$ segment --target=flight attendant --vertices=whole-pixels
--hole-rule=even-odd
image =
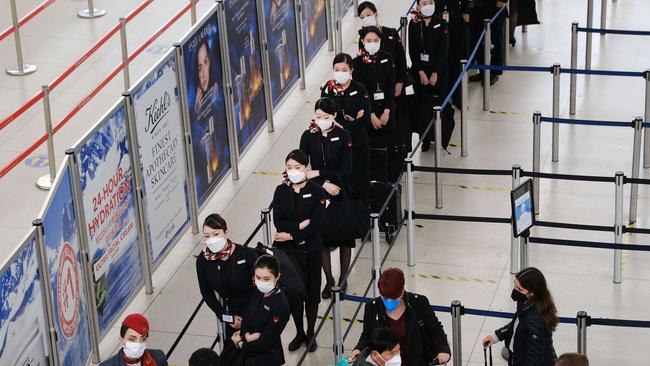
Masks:
[[[251,279],[254,273],[254,264],[258,255],[253,251],[234,243],[230,240],[226,221],[219,214],[212,214],[206,217],[203,226],[203,233],[206,246],[197,258],[196,269],[200,292],[205,302],[215,314],[219,320],[226,324],[226,335],[231,336],[241,325],[242,316],[255,290]],[[217,299],[218,294],[221,300]]]
[[[234,333],[231,339],[235,345],[243,351],[244,365],[267,366],[283,366],[285,362],[281,340],[281,335],[289,318],[289,306],[287,298],[284,293],[278,286],[278,282],[280,275],[280,266],[277,259],[269,255],[263,255],[257,259],[254,266],[255,270],[254,280],[257,290],[251,299],[242,321],[241,330]]]
[[[367,203],[367,192],[369,184],[368,157],[368,129],[370,125],[370,105],[367,90],[362,84],[352,79],[352,57],[344,52],[335,56],[333,63],[333,79],[327,82],[321,89],[321,97],[330,97],[336,104],[336,122],[350,133],[352,141],[352,164],[353,168],[350,175],[350,196],[361,199]]]
[[[285,181],[275,189],[273,201],[273,220],[277,231],[274,237],[274,245],[286,251],[299,266],[303,274],[307,296],[306,300],[302,301],[291,299],[290,307],[297,334],[288,346],[290,351],[295,351],[313,338],[318,309],[320,301],[321,271],[321,252],[323,245],[319,230],[325,207],[326,199],[322,184],[318,184],[308,178],[310,173],[308,170],[309,158],[302,150],[292,150],[285,159]],[[315,339],[308,351],[313,352],[318,348]],[[303,313],[306,313],[307,329],[305,334],[303,322]]]

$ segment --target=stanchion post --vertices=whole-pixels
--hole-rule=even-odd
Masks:
[[[259,33],[261,46],[263,83],[265,98],[265,102],[268,130],[269,134],[274,132],[273,102],[272,96],[271,81],[270,60],[268,42],[268,37],[266,27],[266,23],[263,11],[264,7],[264,0],[256,0]],[[228,44],[226,39],[226,44]]]
[[[632,178],[639,178],[641,151],[642,147],[641,142],[643,123],[643,118],[639,116],[633,122],[634,134],[633,151],[632,168],[631,172]],[[638,185],[633,183],[630,188],[630,198],[629,223],[636,223],[638,203]]]
[[[126,21],[125,17],[119,17],[120,29],[120,35],[122,58],[123,68],[124,86],[124,90],[128,90],[130,87],[130,81],[129,60],[126,31]]]
[[[343,357],[344,353],[343,335],[342,328],[342,321],[341,298],[341,288],[335,285],[332,289],[333,313],[333,339],[334,365]]]
[[[589,317],[585,311],[579,311],[576,318],[577,328],[577,352],[583,355],[587,356],[587,330]]]
[[[434,123],[435,149],[434,151],[435,155],[435,168],[441,167],[442,145],[441,118],[441,106],[434,106]],[[435,172],[435,182],[436,204],[436,209],[442,209],[443,207],[442,180],[442,176],[439,172]]]
[[[400,37],[402,41],[402,44],[407,45],[408,43],[408,18],[406,17],[400,17]]]
[[[406,170],[406,184],[407,206],[407,263],[409,267],[415,266],[414,219],[413,221],[414,203],[414,188],[413,165],[413,158],[405,158]]]
[[[591,66],[592,62],[591,63],[592,53],[592,41],[593,37],[591,32],[586,32],[586,44],[585,67],[586,70],[591,70]],[[594,8],[593,1],[595,0],[588,0],[587,19],[587,28],[593,28],[593,6]]]
[[[372,248],[373,268],[371,272],[373,284],[373,297],[379,297],[378,281],[381,274],[381,264],[380,241],[379,218],[378,213],[372,213],[370,214],[372,233],[371,232]]]
[[[193,25],[196,23],[197,19],[197,12],[196,5],[198,0],[190,0],[191,2],[191,24]]]
[[[357,10],[359,6],[359,0],[354,0],[353,3],[354,8],[353,9],[354,17],[359,17],[359,13],[358,15]]]
[[[12,76],[21,76],[33,73],[38,69],[35,65],[28,64],[24,64],[23,60],[22,47],[20,33],[20,26],[17,14],[16,0],[10,0],[11,14],[12,18],[12,22],[14,29],[14,36],[16,53],[17,65],[15,66],[9,67],[6,69],[6,73]]]
[[[106,10],[102,9],[98,9],[94,7],[94,3],[93,0],[88,0],[88,5],[87,9],[84,9],[78,12],[78,16],[81,18],[88,19],[97,18],[102,16],[106,14]]]
[[[462,366],[462,331],[461,320],[464,310],[459,300],[453,300],[451,304],[452,326],[452,360],[453,366]]]
[[[296,32],[298,40],[298,54],[300,73],[300,90],[306,90],[306,56],[303,29],[302,22],[303,24],[302,4],[302,0],[295,0],[296,28]]]
[[[522,234],[519,239],[519,268],[523,270],[529,267],[529,257],[528,248],[529,240],[528,235],[526,235]]]
[[[645,124],[650,123],[650,68],[644,72],[644,77],[646,82],[645,95],[645,105],[644,120]],[[644,129],[644,151],[643,168],[650,168],[650,137],[649,130],[646,126]]]
[[[541,168],[540,164],[541,162],[540,152],[541,146],[541,113],[538,111],[536,111],[533,116],[533,172],[539,173]],[[533,189],[534,193],[533,195],[535,210],[535,215],[539,214],[540,206],[539,204],[540,180],[538,177],[533,177]]]
[[[511,221],[511,240],[510,263],[510,274],[516,274],[522,269],[519,264],[519,250],[520,242],[521,238],[516,237],[514,234],[514,222]],[[521,183],[521,169],[520,165],[516,164],[512,166],[512,190],[515,190]]]
[[[42,85],[43,98],[44,120],[47,139],[48,164],[49,170],[49,174],[39,177],[36,182],[36,186],[40,189],[45,190],[51,189],[54,180],[56,176],[56,168],[54,144],[53,140],[54,136],[52,125],[49,92],[49,85]]]
[[[510,30],[510,1],[506,1],[506,5],[507,9],[506,8],[507,15],[504,16],[505,20],[503,24],[504,28],[504,33],[503,31],[504,36],[502,40],[502,48],[504,51],[504,65],[506,66],[510,64],[510,52],[509,41],[511,37]]]
[[[461,113],[461,157],[468,157],[468,119],[469,113],[468,98],[468,74],[465,70],[468,60],[461,60],[462,79],[461,84],[461,104],[460,109]]]
[[[579,23],[574,21],[571,28],[571,68],[576,70],[577,66],[578,40],[578,30]],[[570,76],[570,115],[576,115],[577,84],[577,76],[574,72]]]
[[[553,118],[559,118],[560,90],[560,79],[561,69],[560,64],[555,63],[552,68],[553,78],[553,103],[552,110]],[[552,125],[552,162],[559,162],[559,124],[554,122]]]
[[[490,19],[484,19],[484,30],[485,34],[484,39],[484,63],[487,67],[491,65],[491,34]],[[487,69],[483,71],[483,111],[489,111],[490,107],[490,87],[491,71]]]
[[[332,0],[325,0],[326,10],[327,33],[328,47],[328,51],[331,52],[334,50],[334,46],[333,17],[333,7]]]
[[[623,200],[624,192],[624,173],[621,171],[617,171],[615,177],[615,222],[614,231],[616,244],[622,244],[623,234],[623,210],[624,204]],[[614,249],[614,267],[613,282],[620,285],[622,276],[622,250],[618,249]]]
[[[263,238],[263,242],[265,246],[270,247],[272,243],[272,232],[271,211],[269,208],[265,208],[261,210],[261,217],[264,223]]]
[[[600,31],[601,36],[606,34],[602,30],[606,29],[607,6],[607,0],[601,0],[601,12],[600,25],[601,33]]]
[[[334,9],[333,13],[334,21],[335,48],[335,53],[337,54],[341,53],[343,49],[342,32],[342,26],[341,28],[342,19],[341,0],[334,0]]]

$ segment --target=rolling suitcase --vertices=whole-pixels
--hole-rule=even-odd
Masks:
[[[394,182],[399,176],[402,170],[404,159],[404,154],[401,146],[395,146],[387,148],[368,148],[369,162],[369,177],[370,181]]]
[[[388,242],[393,238],[402,221],[403,215],[401,198],[402,188],[400,184],[397,184],[396,192],[392,196],[383,215],[379,218],[380,229],[385,235]],[[377,181],[370,181],[369,194],[368,193],[371,212],[379,212],[389,195],[393,187],[393,183]]]

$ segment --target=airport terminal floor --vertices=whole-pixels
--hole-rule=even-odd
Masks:
[[[461,156],[461,110],[456,110],[455,127],[448,150],[439,154],[440,167],[479,170],[437,175],[416,167],[435,167],[434,149],[413,153],[413,267],[408,264],[407,220],[390,247],[382,235],[380,249],[382,257],[390,250],[381,268],[397,267],[404,271],[407,291],[426,295],[432,305],[447,307],[456,299],[466,308],[511,313],[517,309],[510,297],[514,276],[511,272],[511,197],[513,164],[521,165],[526,180],[534,169],[534,112],[542,113],[538,171],[554,175],[539,179],[536,220],[527,249],[529,265],[542,270],[562,321],[552,336],[556,354],[578,351],[576,314],[583,310],[597,322],[587,328],[586,352],[592,365],[647,365],[648,323],[601,324],[607,319],[650,321],[650,254],[642,247],[650,242],[650,227],[650,185],[638,184],[635,222],[630,224],[630,194],[634,175],[633,160],[640,162],[639,183],[650,176],[643,157],[643,138],[636,142],[632,120],[649,112],[645,72],[650,66],[650,42],[648,22],[650,3],[646,0],[605,0],[607,29],[646,31],[640,35],[578,32],[577,70],[585,70],[586,37],[593,36],[591,70],[626,71],[615,75],[577,74],[575,114],[570,114],[570,73],[564,71],[555,79],[550,67],[557,62],[563,69],[571,67],[571,22],[587,27],[587,0],[536,0],[540,24],[515,28],[516,45],[508,47],[509,65],[538,67],[547,69],[505,70],[490,90],[489,105],[485,105],[482,83],[468,82],[467,156]],[[42,98],[37,97],[42,85],[50,85],[50,108],[55,129],[53,150],[58,169],[66,160],[65,150],[76,145],[115,104],[125,88],[120,66],[122,58],[117,18],[128,14],[126,31],[130,62],[130,86],[145,85],[129,97],[137,109],[139,99],[169,105],[180,96],[147,96],[148,88],[161,80],[168,83],[165,71],[139,82],[159,60],[166,56],[191,28],[189,1],[148,0],[141,3],[127,0],[95,1],[95,7],[107,10],[105,16],[93,19],[78,18],[76,13],[88,5],[82,0],[18,0],[19,18],[43,4],[47,6],[20,28],[24,63],[38,66],[36,73],[20,77],[0,73],[0,236],[0,262],[15,260],[15,250],[40,216],[49,192],[36,188],[35,181],[48,172],[48,153],[45,143],[24,155],[24,151],[44,134]],[[214,212],[226,218],[231,240],[242,244],[260,223],[260,211],[268,206],[278,185],[282,183],[286,154],[299,147],[300,137],[309,126],[323,84],[332,78],[333,53],[325,43],[314,55],[306,70],[304,91],[296,80],[273,112],[274,133],[265,126],[243,137],[233,133],[235,139],[249,143],[238,161],[238,180],[229,172],[208,166],[208,180],[222,173],[221,182],[203,197],[198,223]],[[152,277],[153,293],[147,294],[140,285],[116,318],[99,320],[105,329],[99,348],[102,362],[121,349],[119,339],[121,320],[127,313],[144,313],[150,324],[148,347],[169,351],[202,299],[197,282],[196,261],[206,247],[202,233],[194,234],[182,220],[175,245],[156,261]],[[363,319],[363,307],[357,315],[357,297],[374,297],[372,288],[365,295],[373,272],[373,245],[358,243],[352,254],[359,257],[350,273],[346,294],[352,297],[340,303],[343,330],[352,326],[344,342],[344,355],[350,356],[364,325],[351,318]],[[483,339],[510,320],[469,311],[462,318],[462,365],[484,365]],[[170,365],[187,365],[193,350],[214,345],[218,320],[209,308],[202,305],[169,359]],[[317,338],[319,349],[306,355],[302,365],[334,365],[332,315],[330,311]],[[382,24],[396,28],[411,6],[412,0],[375,0]],[[350,10],[342,20],[342,50],[355,57],[358,51],[360,20]],[[290,319],[282,335],[286,365],[298,365],[306,347],[290,353],[287,348],[296,331]],[[13,33],[0,40],[0,67],[16,64]],[[261,60],[233,59],[236,50],[229,50],[232,73],[253,74]],[[8,338],[6,319],[16,312],[5,291],[0,296],[7,296],[0,305],[0,338]],[[452,316],[442,309],[436,312],[452,345]],[[8,0],[0,4],[0,29],[12,26]],[[618,250],[606,247],[615,242],[616,210],[625,229]],[[214,6],[211,0],[197,1],[197,17],[200,21]],[[616,171],[625,173],[622,198],[617,201]],[[110,31],[113,35],[88,58],[83,55]],[[402,175],[402,209],[407,210],[407,174]],[[154,119],[167,112],[165,107],[141,123],[157,129]],[[494,365],[508,364],[499,355],[503,343],[494,346]],[[595,1],[593,28],[599,28],[601,1]],[[557,159],[553,159],[553,121],[558,128]],[[74,252],[58,264],[59,271],[76,262]],[[329,309],[330,299],[319,304],[319,321]],[[162,193],[186,196],[181,184]],[[82,186],[95,182],[91,168],[82,179]],[[124,267],[123,273],[134,273],[142,280],[139,267]],[[49,247],[38,261],[53,263]],[[264,227],[251,239],[253,244],[264,239]],[[69,318],[59,309],[49,322]],[[285,33],[268,41],[286,45]],[[149,129],[135,125],[140,139]],[[244,113],[239,102],[232,112],[240,116]],[[338,259],[332,259],[336,279],[339,271]],[[618,259],[620,255],[620,278],[614,279]],[[559,96],[554,99],[554,81],[559,83]],[[261,86],[258,79],[243,94]],[[191,51],[198,45],[183,39]],[[96,306],[82,301],[87,312]],[[246,43],[254,52],[264,48]],[[193,91],[181,98],[198,98]],[[642,153],[633,159],[635,145]],[[142,149],[140,159],[151,158]],[[82,203],[89,212],[94,203]],[[58,204],[55,198],[45,212]],[[6,169],[22,154],[18,164]],[[99,272],[99,261],[90,264]],[[413,147],[420,137],[413,133]],[[147,118],[136,113],[131,119]],[[62,342],[72,342],[73,333]],[[62,214],[65,232],[66,210]],[[95,292],[102,292],[95,281]],[[201,84],[201,80],[182,81]]]

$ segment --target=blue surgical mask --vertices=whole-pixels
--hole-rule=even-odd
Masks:
[[[389,313],[392,313],[397,306],[399,305],[400,301],[400,299],[382,299],[383,302],[385,306]]]

